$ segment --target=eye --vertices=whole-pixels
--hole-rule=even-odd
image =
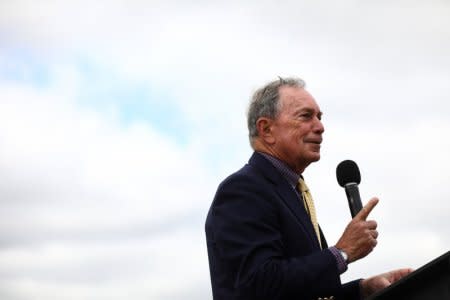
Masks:
[[[299,117],[299,118],[304,119],[310,119],[312,117],[312,113],[308,112],[304,112],[300,114]]]

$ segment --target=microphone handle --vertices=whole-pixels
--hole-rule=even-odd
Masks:
[[[349,206],[351,213],[352,218],[354,218],[362,208],[362,203],[359,191],[358,184],[354,183],[349,183],[345,185],[345,190],[347,197]]]

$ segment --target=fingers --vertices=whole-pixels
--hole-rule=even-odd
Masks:
[[[400,269],[389,272],[368,278],[361,281],[361,292],[364,299],[372,294],[385,288],[391,284],[399,280],[414,271],[410,268],[403,268],[405,269]]]
[[[372,198],[351,221],[346,228],[343,234],[336,245],[337,248],[343,250],[347,253],[349,262],[355,261],[368,255],[377,245],[377,239],[379,234],[377,230],[377,222],[373,220],[366,220],[368,216],[379,201],[378,198]]]
[[[378,224],[374,221],[366,221],[367,226],[369,234],[373,248],[376,247],[377,243],[378,243],[377,239],[379,234],[377,230],[376,231],[377,225]]]
[[[403,277],[404,276],[405,276],[415,271],[414,270],[413,268],[402,268],[404,269],[400,269],[399,271]]]
[[[376,230],[372,230],[371,229],[370,234],[372,237],[372,238],[376,240],[378,236],[378,231]]]
[[[365,221],[365,226],[370,230],[375,230],[377,227],[377,222],[373,220],[369,220],[371,221]]]
[[[413,272],[414,270],[411,268],[403,268],[405,269],[400,269],[389,272],[391,277],[391,279],[390,277],[391,283],[395,282],[399,280],[405,276]]]
[[[373,197],[375,198],[370,199],[369,201],[353,219],[365,221],[370,213],[377,204],[378,204],[379,200],[380,199]]]

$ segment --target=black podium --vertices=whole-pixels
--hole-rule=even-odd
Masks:
[[[450,250],[444,254],[420,268],[383,290],[373,295],[368,299],[372,300],[421,300],[444,299],[450,299]]]

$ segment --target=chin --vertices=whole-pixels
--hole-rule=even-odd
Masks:
[[[315,162],[320,160],[321,157],[320,154],[314,154],[316,155],[312,155],[311,158],[311,162]]]

